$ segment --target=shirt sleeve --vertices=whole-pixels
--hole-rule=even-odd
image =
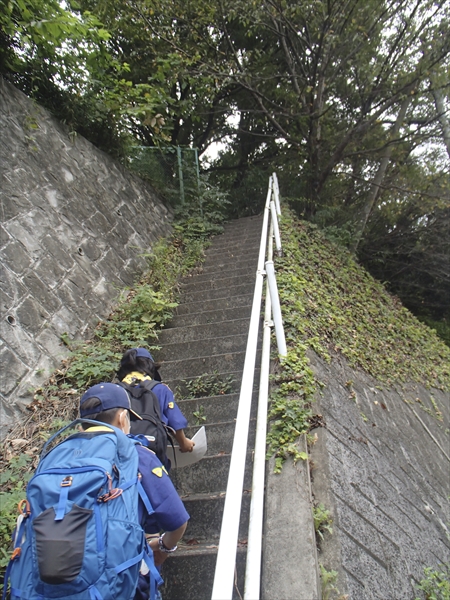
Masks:
[[[190,518],[167,472],[155,454],[143,446],[137,446],[139,458],[139,470],[142,476],[141,483],[149,499],[154,511],[153,515],[148,515],[142,501],[139,501],[139,512],[140,520],[146,533],[157,533],[162,530],[167,531],[174,531],[184,524]]]
[[[173,393],[168,386],[162,383],[155,386],[153,390],[159,401],[161,412],[161,417],[167,425],[176,431],[186,428],[188,424],[187,420],[178,406],[175,401]]]

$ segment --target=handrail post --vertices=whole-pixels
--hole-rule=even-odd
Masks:
[[[278,224],[276,209],[274,201],[270,201],[270,206],[273,228],[275,239],[275,243],[278,255],[281,256],[282,254],[281,239]]]
[[[274,265],[273,261],[266,261],[265,265],[269,286],[272,305],[273,319],[275,328],[279,357],[286,357],[287,353],[287,348],[285,338],[284,329],[282,321],[281,309],[279,299],[277,284],[275,276]]]
[[[279,189],[277,176],[275,172],[272,174],[273,180],[273,185],[274,197],[278,216],[279,215],[281,215],[281,211],[279,195]]]

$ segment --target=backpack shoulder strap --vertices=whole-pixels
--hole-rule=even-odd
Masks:
[[[140,383],[141,386],[150,391],[152,391],[154,387],[160,383],[160,382],[154,379],[150,379],[152,380],[142,380]]]

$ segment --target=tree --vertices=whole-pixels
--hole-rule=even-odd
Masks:
[[[179,145],[199,148],[200,154],[216,141],[227,140],[227,147],[208,168],[216,181],[233,191],[232,216],[259,211],[258,197],[263,197],[268,173],[276,168],[284,196],[290,198],[297,211],[347,242],[373,269],[383,255],[393,265],[396,248],[402,254],[403,240],[410,239],[407,256],[420,256],[411,248],[428,247],[421,255],[423,266],[441,251],[426,232],[437,231],[447,222],[444,203],[449,199],[440,183],[448,177],[449,133],[447,116],[450,63],[450,7],[447,0],[228,0],[210,0],[73,0],[64,11],[57,0],[11,0],[0,18],[5,33],[1,41],[3,71],[16,85],[54,110],[64,112],[72,127],[105,149],[108,145],[123,155],[128,151],[122,140],[149,146]],[[399,270],[379,268],[379,272],[394,278]],[[368,241],[375,244],[380,253],[370,252]],[[419,285],[428,285],[423,277],[418,277]]]

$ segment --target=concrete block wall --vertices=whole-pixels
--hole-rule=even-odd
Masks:
[[[26,404],[32,400],[32,390],[44,380],[67,353],[60,336],[67,333],[71,339],[84,337],[91,327],[108,314],[120,290],[132,283],[145,267],[143,253],[147,253],[158,239],[170,234],[172,214],[147,184],[130,173],[110,157],[79,136],[71,137],[67,128],[10,84],[0,79],[0,255],[1,261],[0,296],[0,437],[4,436],[11,424],[23,415]]]

